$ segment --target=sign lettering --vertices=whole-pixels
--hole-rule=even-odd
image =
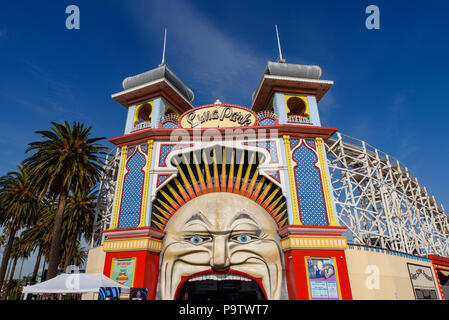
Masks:
[[[181,116],[180,123],[182,128],[195,128],[202,127],[200,128],[221,127],[245,127],[254,125],[256,121],[256,115],[251,111],[242,107],[230,106],[211,106],[209,107],[203,107],[192,110]]]

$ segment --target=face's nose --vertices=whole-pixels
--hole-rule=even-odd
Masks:
[[[213,249],[211,261],[211,266],[213,270],[220,271],[224,271],[228,269],[230,265],[230,260],[228,254],[227,240],[227,236],[224,235],[214,236],[213,245]]]

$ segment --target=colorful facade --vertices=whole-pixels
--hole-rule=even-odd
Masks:
[[[124,135],[110,140],[122,150],[116,187],[112,220],[109,229],[104,232],[104,274],[130,287],[148,288],[148,299],[292,299],[346,300],[364,297],[363,288],[357,288],[355,298],[352,287],[360,268],[351,268],[347,253],[355,262],[353,249],[343,234],[346,230],[337,220],[324,142],[338,130],[321,126],[318,108],[319,101],[333,85],[332,81],[321,80],[320,67],[269,62],[254,94],[252,106],[248,108],[219,102],[201,107],[192,106],[193,93],[164,65],[140,75],[128,78],[123,83],[124,91],[114,94],[113,98],[128,109]],[[427,274],[425,268],[432,264],[427,259],[419,272],[412,268],[409,274]],[[439,269],[444,270],[449,264],[440,261]],[[438,283],[434,268],[432,282]],[[442,299],[441,287],[436,297]]]

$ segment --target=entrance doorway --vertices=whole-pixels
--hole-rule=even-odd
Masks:
[[[218,281],[214,280],[205,280],[201,281],[186,282],[182,289],[179,296],[181,300],[260,300],[265,300],[264,294],[256,282],[252,280],[251,281],[229,280]]]

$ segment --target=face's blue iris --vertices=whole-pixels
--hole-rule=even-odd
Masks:
[[[244,234],[240,235],[239,234],[236,238],[237,241],[243,243],[249,242],[251,239],[252,238],[248,235]]]
[[[197,235],[192,237],[191,236],[190,241],[195,244],[198,244],[204,241],[203,240],[199,235],[198,237]]]

